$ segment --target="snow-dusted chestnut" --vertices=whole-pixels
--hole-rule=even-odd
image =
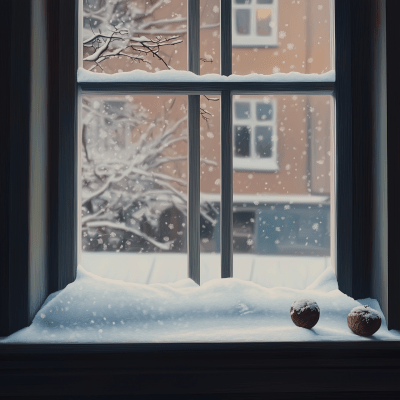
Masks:
[[[356,334],[360,336],[367,337],[371,336],[378,331],[381,325],[381,318],[378,312],[366,305],[362,306],[359,306],[352,309],[347,318],[347,322],[350,329]]]
[[[319,319],[320,314],[320,310],[317,304],[314,300],[310,299],[298,299],[291,305],[290,312],[291,318],[295,325],[308,329],[310,329],[316,325]]]

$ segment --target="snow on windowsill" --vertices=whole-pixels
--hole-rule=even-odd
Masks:
[[[339,291],[333,269],[329,267],[310,285],[304,290],[277,287],[268,289],[254,283],[234,278],[226,279],[214,279],[199,286],[188,278],[172,284],[156,284],[148,285],[124,282],[100,277],[79,267],[77,279],[63,290],[50,296],[35,317],[31,325],[2,340],[1,343],[119,343],[225,342],[329,341],[400,340],[400,332],[388,331],[385,319],[376,300],[368,299],[357,301]],[[365,304],[376,309],[382,317],[382,326],[372,339],[360,337],[352,333],[347,325],[347,315],[354,307]],[[320,320],[312,330],[296,327],[290,319],[290,307],[298,298],[310,298],[316,301],[321,311]]]
[[[214,82],[218,83],[225,82],[335,82],[335,71],[331,71],[321,74],[305,74],[297,72],[283,73],[278,73],[270,75],[266,75],[254,73],[246,75],[230,75],[229,77],[217,74],[213,74],[197,75],[189,71],[166,70],[155,72],[151,72],[140,70],[135,70],[128,72],[121,72],[112,74],[100,73],[95,73],[79,67],[77,77],[79,83],[90,82],[124,82],[128,83],[135,82]]]

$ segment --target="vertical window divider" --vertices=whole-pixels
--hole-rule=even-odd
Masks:
[[[188,238],[188,276],[200,286],[200,95],[188,95],[188,144],[189,148],[188,161],[188,211],[187,216]],[[190,0],[188,3],[188,70],[198,75],[200,74],[200,0]]]
[[[221,278],[226,278],[233,277],[233,188],[233,155],[232,132],[232,96],[230,90],[224,90],[221,94],[221,206],[220,210],[221,220]]]
[[[221,250],[221,278],[226,278],[233,277],[233,174],[233,156],[232,133],[232,95],[230,90],[223,90],[221,93],[221,201],[220,214],[221,228],[220,232]],[[220,16],[221,46],[220,52],[221,56],[221,75],[230,76],[232,72],[232,1],[221,0]]]
[[[221,278],[232,278],[233,276],[233,208],[233,156],[232,133],[232,94],[230,90],[223,90],[221,93],[221,207],[220,211],[221,229]],[[221,75],[228,76],[232,74],[232,1],[221,0]]]

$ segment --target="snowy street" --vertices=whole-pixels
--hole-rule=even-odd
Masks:
[[[187,278],[187,255],[182,253],[141,254],[133,253],[91,252],[82,252],[81,265],[88,271],[105,278],[145,284],[164,283],[172,283]],[[330,265],[330,257],[310,257],[270,256],[247,254],[234,254],[233,269],[233,277],[252,282],[268,288],[280,286],[289,287],[295,289],[304,289],[315,281],[318,276]],[[200,259],[201,268],[200,273],[200,280],[201,284],[220,277],[220,254],[202,253]]]

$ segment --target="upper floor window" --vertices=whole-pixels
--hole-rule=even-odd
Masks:
[[[234,99],[233,116],[234,157],[233,165],[235,170],[251,170],[274,171],[278,169],[277,150],[276,119],[276,100],[267,98],[263,101],[236,96]]]
[[[275,46],[278,44],[277,25],[277,15],[278,9],[277,0],[235,0],[233,3],[233,37],[232,43],[234,47],[261,46]]]

